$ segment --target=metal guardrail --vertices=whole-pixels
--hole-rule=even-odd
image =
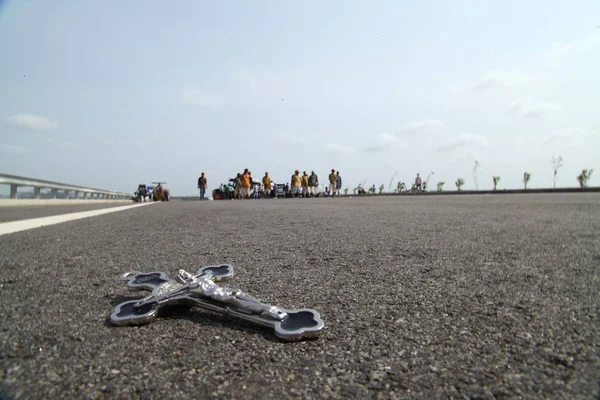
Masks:
[[[63,183],[5,174],[0,174],[0,184],[5,184],[10,185],[10,198],[14,199],[18,198],[18,187],[33,187],[33,199],[40,199],[40,189],[50,189],[50,198],[57,198],[57,193],[61,191],[67,194],[67,198],[70,192],[74,192],[74,198],[79,199],[81,194],[83,199],[93,198],[102,199],[131,199],[132,195],[131,193],[118,192],[67,184]]]

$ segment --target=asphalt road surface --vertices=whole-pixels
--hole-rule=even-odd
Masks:
[[[134,203],[118,202],[113,202],[104,204],[100,203],[59,205],[42,205],[10,206],[0,207],[0,223],[14,221],[51,216],[72,213],[109,208],[122,206]]]
[[[281,399],[294,398],[346,398],[369,399],[406,398],[528,398],[590,399],[599,397],[600,363],[600,194],[550,194],[530,195],[409,197],[186,202],[174,201],[12,234],[0,237],[0,391],[5,398]],[[193,272],[201,266],[228,262],[236,267],[236,276],[228,283],[266,302],[290,309],[308,307],[320,311],[327,327],[319,340],[291,343],[280,342],[269,329],[195,309],[166,311],[154,322],[140,327],[112,327],[106,320],[118,302],[143,296],[129,291],[118,276],[129,270],[164,271],[173,277],[181,267]]]

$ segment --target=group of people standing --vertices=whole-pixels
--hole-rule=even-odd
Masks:
[[[224,198],[237,199],[245,199],[254,197],[258,197],[259,189],[259,185],[252,177],[251,172],[247,168],[241,173],[237,173],[236,177],[227,184],[225,185],[222,184],[219,190]],[[270,179],[269,177],[268,186],[264,186],[269,188],[264,190],[270,190]],[[264,176],[268,178],[268,173]],[[266,182],[264,178],[262,182]]]
[[[232,179],[229,185],[221,185],[219,190],[222,198],[241,199],[258,198],[261,191],[260,182],[253,180],[249,169],[245,169],[243,173],[238,173],[236,178]],[[305,170],[301,176],[297,169],[291,177],[290,184],[290,193],[291,197],[317,197],[321,195],[321,187],[319,183],[318,177],[313,170],[309,176]],[[339,171],[332,170],[328,177],[329,186],[325,188],[325,194],[330,197],[340,196],[342,184],[342,178]],[[262,179],[262,192],[265,197],[276,197],[276,185],[271,179],[267,171]],[[198,188],[200,192],[200,199],[204,201],[207,187],[207,181],[204,171],[198,179]]]
[[[339,169],[336,173],[335,169],[331,169],[331,173],[329,176],[329,192],[332,197],[335,197],[336,193],[339,198],[340,194],[342,186],[342,180]]]
[[[305,170],[301,176],[299,170],[296,170],[291,179],[291,197],[318,197],[321,193],[321,189],[318,178],[314,171],[311,171],[311,175],[308,175]],[[329,184],[325,191],[328,197],[335,197],[336,192],[339,198],[342,185],[342,179],[339,172],[332,168],[330,176],[328,176]]]
[[[246,168],[243,173],[238,173],[235,179],[234,179],[224,186],[223,183],[219,189],[221,198],[229,198],[234,199],[247,198],[251,198],[252,195],[258,195],[258,184],[252,179],[251,172]],[[198,180],[198,188],[200,192],[200,199],[204,200],[208,199],[205,197],[207,186],[207,180],[204,172],[202,172]],[[264,187],[270,189],[270,177],[269,180],[268,185]],[[268,172],[265,176],[268,177]]]
[[[218,192],[219,198],[234,199],[265,198],[274,198],[279,196],[277,186],[272,180],[267,171],[261,181],[253,179],[250,171],[246,168],[243,173],[238,173],[236,178],[232,179],[226,184],[221,184],[220,188],[214,190]],[[322,191],[318,177],[313,170],[309,176],[305,170],[301,176],[300,171],[296,169],[292,176],[289,183],[279,185],[283,192],[284,197],[317,197],[321,196],[334,197],[341,195],[342,183],[342,178],[339,171],[332,169],[328,177],[328,186]],[[200,192],[200,200],[207,200],[206,194],[207,184],[207,180],[204,171],[198,179],[198,188]],[[426,181],[424,184],[418,173],[413,186],[415,190],[426,190]],[[359,183],[358,190],[358,194],[366,194],[366,192]],[[369,190],[369,194],[377,192],[374,184]],[[398,184],[398,191],[401,191],[401,184],[404,188],[404,183]],[[383,190],[383,186],[379,190]]]

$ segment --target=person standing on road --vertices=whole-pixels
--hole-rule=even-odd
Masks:
[[[238,199],[240,197],[241,185],[241,173],[237,173],[237,175],[233,183],[233,197],[234,199]]]
[[[416,190],[421,190],[422,185],[422,181],[420,176],[418,173],[417,176],[415,180],[415,186]]]
[[[333,169],[332,168],[331,173],[329,176],[329,188],[328,195],[332,197],[335,197],[336,186],[337,182],[337,176],[335,173],[335,169]]]
[[[201,174],[201,175],[198,180],[198,187],[200,194],[200,200],[204,200],[205,198],[205,193],[207,186],[207,180],[203,171]]]
[[[263,185],[264,189],[264,194],[266,198],[270,198],[271,192],[271,179],[268,174],[268,172],[265,172],[265,175],[262,180]]]
[[[294,174],[291,178],[291,187],[292,185],[291,192],[291,196],[294,197],[298,197],[301,191],[301,187],[302,181],[299,170],[296,170]]]
[[[309,197],[309,178],[305,170],[301,179],[302,183],[302,196],[305,197]]]
[[[341,193],[342,183],[342,178],[340,175],[340,171],[338,170],[336,174],[336,188],[338,197],[339,197]]]
[[[312,172],[311,170],[311,174],[309,177],[309,194],[314,197],[317,197],[319,193],[318,192],[318,185],[319,187],[318,177],[313,170]]]
[[[240,180],[240,185],[241,187],[240,194],[243,199],[245,199],[249,198],[251,189],[251,178],[248,169],[245,169],[243,174],[241,175]]]
[[[250,188],[248,192],[248,198],[252,198],[254,193],[254,187],[255,185],[254,180],[252,177],[252,172],[248,170],[249,180],[250,184]]]

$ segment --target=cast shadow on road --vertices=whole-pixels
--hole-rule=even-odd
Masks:
[[[191,307],[183,305],[169,305],[160,307],[156,320],[149,323],[156,323],[162,319],[180,319],[187,320],[206,327],[216,327],[219,329],[235,329],[244,333],[254,335],[261,335],[267,340],[274,342],[286,342],[276,336],[271,328],[259,326],[246,321],[231,317],[229,317],[203,310],[197,307]],[[138,296],[134,297],[129,296],[117,295],[110,300],[110,303],[113,308],[122,303],[128,301],[143,298]],[[104,326],[112,328],[127,328],[113,325],[110,321],[110,315],[108,315],[104,322]]]

